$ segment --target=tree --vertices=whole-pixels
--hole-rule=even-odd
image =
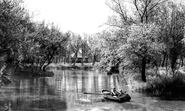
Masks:
[[[13,57],[15,60],[16,58],[12,56],[14,56],[18,53],[19,45],[22,41],[20,40],[24,39],[25,34],[26,32],[27,24],[29,23],[30,19],[30,17],[27,11],[22,7],[21,6],[21,1],[19,0],[14,1],[12,0],[1,0],[0,3],[0,38],[1,36],[0,45],[0,53],[2,54],[1,56],[5,54],[7,55],[7,61],[11,62],[13,61]]]
[[[128,38],[128,42],[126,46],[127,46],[124,52],[128,55],[127,56],[130,60],[132,64],[141,71],[142,79],[143,82],[146,82],[146,77],[145,73],[146,65],[150,63],[151,63],[151,59],[158,57],[160,54],[161,49],[163,44],[160,44],[159,40],[158,42],[159,28],[157,25],[153,24],[141,24],[139,25],[132,25],[129,33],[130,33]]]
[[[136,13],[136,17],[137,15],[139,20],[140,22],[141,23],[145,23],[152,22],[154,19],[156,15],[156,11],[159,7],[162,2],[163,4],[165,0],[133,0],[133,4],[136,10],[135,15]]]
[[[82,45],[82,40],[81,36],[72,32],[71,31],[70,37],[70,41],[69,39],[70,43],[69,41],[70,47],[70,49],[74,54],[72,61],[74,66],[75,66],[77,59],[79,51]]]
[[[88,45],[90,49],[89,53],[91,57],[92,61],[92,65],[95,65],[96,61],[98,61],[98,57],[100,57],[100,52],[104,49],[100,49],[102,48],[102,42],[103,42],[100,36],[102,35],[100,33],[96,33],[98,34],[90,35],[88,37]]]
[[[62,47],[66,46],[66,44],[68,40],[68,36],[63,36],[66,34],[62,34],[57,27],[52,24],[51,26],[47,25],[43,22],[44,23],[39,24],[38,28],[38,32],[35,37],[35,45],[37,50],[36,54],[38,58],[40,65],[40,70],[41,68],[44,72],[45,71],[47,66],[51,63],[54,56],[59,54],[60,50],[61,49],[66,49]]]
[[[144,28],[148,27],[151,28],[152,25],[147,25],[150,24],[155,23],[154,21],[157,15],[158,15],[158,11],[160,4],[164,2],[164,0],[134,0],[127,2],[129,1],[123,0],[124,1],[118,0],[109,0],[107,4],[119,17],[118,20],[114,20],[116,21],[120,21],[120,24],[119,22],[117,23],[122,25],[118,25],[126,34],[121,36],[129,40],[130,39],[134,37],[132,36],[137,36],[141,39],[138,39],[138,40],[147,38],[144,36],[149,36],[150,38],[153,34],[153,32],[149,32],[154,30],[150,29],[148,29],[148,31]],[[142,78],[143,81],[146,82],[146,78],[145,73],[148,55],[144,53],[147,53],[148,47],[147,43],[137,43],[135,40],[134,44],[143,44],[141,48],[138,48],[141,50],[142,56],[139,57],[138,62],[136,66],[141,66],[141,68],[138,68],[141,70]],[[138,29],[137,30],[133,28],[135,26],[142,29]],[[127,43],[123,42],[123,46],[127,46]],[[128,4],[131,8],[127,8]],[[136,33],[138,33],[138,35],[132,35]],[[128,34],[127,31],[130,31]],[[132,32],[133,34],[129,33]],[[135,31],[135,32],[133,31],[134,29]],[[146,35],[144,34],[147,33]],[[121,48],[123,48],[122,46]],[[130,48],[129,50],[131,50]],[[145,35],[142,35],[143,34]],[[129,38],[126,38],[127,37]]]
[[[89,50],[90,52],[90,46],[89,48],[87,37],[86,39],[87,35],[84,35],[84,39],[83,37],[81,46],[82,54],[82,61],[81,62],[83,67],[84,61],[85,58],[83,57],[88,56]]]
[[[165,48],[164,53],[163,66],[165,60],[167,65],[168,62],[167,61],[168,58],[170,61],[170,65],[173,72],[175,71],[177,67],[176,68],[178,58],[182,55],[183,51],[182,51],[184,46],[183,42],[184,36],[184,28],[185,20],[184,18],[185,14],[185,10],[183,5],[179,5],[175,4],[172,2],[167,2],[166,4],[162,5],[161,9],[161,13],[158,20],[158,24],[159,24],[164,28],[161,28],[161,39],[163,43],[164,43],[166,48]]]

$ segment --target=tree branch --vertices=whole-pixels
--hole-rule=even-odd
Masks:
[[[134,0],[134,6],[135,6],[138,13],[141,18],[142,16],[137,5],[137,0]]]
[[[117,5],[119,9],[117,10],[113,7],[107,2],[106,3],[107,6],[112,10],[121,16],[122,19],[126,22],[127,22],[127,16],[125,12],[124,14],[123,8],[122,8],[120,0],[115,1],[117,0],[113,0],[111,1],[115,3],[115,5]]]

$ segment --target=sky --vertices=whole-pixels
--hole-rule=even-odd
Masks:
[[[95,33],[104,28],[100,26],[102,25],[106,22],[111,11],[107,5],[105,4],[106,0],[24,0],[25,7],[30,11],[28,12],[34,13],[34,21],[40,21],[44,20],[48,23],[52,23],[52,22],[57,25],[63,32],[70,31],[80,34],[87,33],[85,34],[90,34]]]

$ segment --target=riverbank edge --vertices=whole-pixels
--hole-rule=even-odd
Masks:
[[[56,64],[53,63],[49,65],[48,68],[49,69],[56,68],[58,70],[94,70],[98,67],[95,65],[93,66],[92,64],[88,63],[84,63],[84,65],[81,65],[81,63],[77,63],[76,65],[70,64],[62,64],[64,63]]]
[[[3,70],[3,75],[11,76],[9,75],[18,76],[33,77],[50,77],[54,76],[54,73],[52,71],[48,70],[44,71],[40,70],[37,70],[40,68],[36,67],[32,68],[28,66],[25,65],[20,67],[20,66],[13,64],[6,64],[6,66]]]
[[[24,71],[16,71],[15,70],[14,75],[19,76],[23,76],[36,77],[50,77],[54,76],[54,73],[51,71],[45,71],[47,72],[41,71],[32,71],[28,70],[26,71],[22,70]]]
[[[38,70],[34,70],[39,68],[36,67],[35,66],[33,71],[29,66],[22,66],[22,68],[18,67],[18,66],[14,66],[14,68],[17,67],[18,70],[14,70],[13,74],[19,76],[37,77],[50,77],[54,76],[54,73],[52,71],[53,68],[56,68],[58,70],[95,70],[96,68],[96,66],[93,66],[89,63],[84,63],[84,65],[82,65],[78,63],[75,66],[71,64],[65,64],[61,63],[59,64],[53,63],[48,66],[46,71]]]
[[[139,79],[137,78],[141,75],[138,73],[132,74],[132,76],[124,76],[127,82],[127,85],[130,91],[135,92],[143,93],[149,96],[155,97],[159,97],[160,99],[167,100],[180,100],[185,101],[185,93],[180,92],[183,90],[185,90],[185,72],[179,71],[178,70],[176,76],[173,80],[172,76],[166,78],[167,81],[163,81],[157,82],[158,84],[156,85],[156,82],[150,75],[148,76],[147,77],[147,82],[143,82]],[[171,84],[176,87],[178,87],[180,86],[180,88],[175,89],[171,89],[174,91],[167,90],[164,90],[166,86],[167,87],[170,88],[169,84]],[[164,86],[161,89],[161,90],[154,87],[152,86],[156,86],[158,85]],[[167,92],[162,92],[161,94],[161,91],[165,91]],[[180,84],[179,83],[180,80]],[[155,89],[152,89],[153,88]],[[178,93],[179,92],[181,93]]]

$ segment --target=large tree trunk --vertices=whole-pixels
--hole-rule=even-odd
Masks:
[[[44,64],[42,69],[45,73],[47,66],[49,66],[52,62],[52,60],[53,56],[51,56],[48,60],[48,62],[45,66]]]
[[[145,72],[146,68],[146,57],[143,57],[142,60],[142,68],[141,72],[142,76],[142,81],[145,82],[146,82],[146,76]]]
[[[45,63],[45,62],[40,61],[39,64],[40,67],[39,70],[42,70]]]
[[[77,59],[78,53],[78,49],[75,53],[74,58],[73,66],[75,66]]]
[[[47,65],[48,67],[51,62],[49,62],[45,65],[44,65],[42,70],[45,72],[46,72]]]
[[[44,63],[42,69],[45,73],[47,66],[49,66],[52,62],[52,60],[54,56],[54,52],[55,50],[52,52],[53,53],[47,56],[47,60],[45,60],[49,62],[46,63],[45,61],[46,65]]]
[[[179,55],[177,51],[176,52],[176,48],[175,50],[174,48],[170,50],[170,52],[171,56],[170,54],[171,67],[173,73],[173,75],[176,69],[176,62],[178,58],[178,54]]]
[[[184,63],[182,54],[181,56],[181,67],[183,67]]]
[[[93,61],[92,65],[94,66],[96,61],[96,54],[94,52],[93,57]]]
[[[6,63],[9,63],[7,64],[11,63],[10,64],[14,62],[13,61],[12,53],[11,49],[8,49],[6,53],[7,54],[7,58]]]
[[[163,58],[161,66],[164,67],[165,65],[166,57],[166,53],[164,53],[163,56]]]

